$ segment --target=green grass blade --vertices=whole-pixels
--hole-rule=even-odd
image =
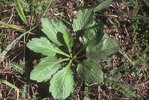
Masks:
[[[2,51],[2,53],[0,53],[0,58],[1,60],[0,61],[4,61],[2,60],[6,57],[5,56],[9,50],[11,50],[15,43],[19,40],[24,36],[29,33],[30,33],[30,30],[31,32],[34,28],[38,27],[36,26],[31,29],[25,32],[19,36],[8,45],[5,49],[5,50]]]
[[[95,12],[99,11],[109,6],[113,0],[107,0],[103,1],[101,4],[97,5],[94,9],[94,13]]]
[[[21,32],[25,32],[25,30],[19,26],[11,24],[8,24],[4,22],[0,21],[0,26],[8,28],[14,29]]]
[[[23,10],[23,8],[20,2],[20,0],[14,0],[14,3],[18,14],[22,21],[26,24],[27,24],[27,20]]]
[[[5,80],[1,80],[0,78],[0,83],[3,83],[8,86],[16,90],[17,94],[17,99],[15,100],[19,100],[19,90],[16,86]]]

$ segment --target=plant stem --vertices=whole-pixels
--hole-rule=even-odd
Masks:
[[[67,66],[70,66],[71,67],[73,60],[72,58],[70,61],[69,59],[69,62]]]
[[[62,51],[63,52],[58,52],[61,54],[67,57],[69,57],[71,56],[66,53]]]
[[[68,61],[69,59],[70,58],[67,58],[60,60],[60,62]]]

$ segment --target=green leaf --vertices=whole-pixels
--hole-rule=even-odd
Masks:
[[[42,37],[40,38],[34,38],[27,43],[27,47],[37,53],[42,53],[43,55],[50,56],[55,56],[56,52],[53,52],[54,47],[55,48],[53,44],[51,44],[49,40],[46,38]]]
[[[78,31],[81,30],[86,29],[95,25],[95,23],[93,19],[93,9],[86,9],[84,10],[79,10],[76,16],[77,18],[73,20],[73,22],[72,26],[74,31]]]
[[[92,46],[92,44],[97,45],[101,40],[104,34],[103,29],[103,25],[97,25],[97,26],[90,29],[85,30],[85,33],[83,37],[84,43],[84,44],[88,44],[88,46]]]
[[[119,47],[118,43],[116,41],[105,35],[103,36],[105,37],[103,37],[101,42],[96,45],[92,44],[94,46],[89,47],[86,49],[87,55],[88,58],[96,62],[96,61],[103,60],[103,61],[107,59],[107,57],[111,55],[117,51],[118,51]]]
[[[82,63],[78,64],[78,66],[77,70],[79,74],[83,80],[90,84],[91,83],[98,83],[103,82],[103,72],[102,71],[97,64],[90,60],[86,60]]]
[[[18,14],[22,21],[26,24],[27,24],[27,20],[23,10],[23,8],[20,2],[20,0],[14,0],[14,3]]]
[[[41,59],[41,60],[37,66],[35,66],[35,67],[32,71],[30,77],[30,79],[35,80],[38,82],[46,81],[51,78],[52,75],[57,71],[58,71],[58,70],[61,66],[60,67],[60,62],[64,61],[63,60],[59,60],[54,57],[48,57]]]
[[[62,21],[58,20],[54,19],[56,20],[53,20],[53,23],[52,23],[55,28],[58,32],[62,33],[65,43],[69,49],[71,49],[72,43],[72,36],[70,32],[69,32],[67,28]]]
[[[97,5],[94,9],[94,13],[95,12],[99,11],[109,6],[113,0],[107,0],[103,1],[101,4]]]
[[[77,55],[87,48],[88,49],[90,49],[91,47],[91,49],[100,42],[104,34],[103,29],[103,25],[96,25],[93,27],[85,30],[84,29],[82,33],[84,33],[83,36],[83,45],[76,54]]]
[[[53,22],[54,24],[54,20],[50,20],[50,21],[46,18],[42,18],[41,20],[42,26],[42,30],[47,36],[50,40],[59,46],[62,45],[58,40],[57,38],[57,34],[58,30],[54,27]]]
[[[28,42],[27,47],[34,51],[34,52],[38,53],[42,53],[43,55],[50,56],[55,56],[56,53],[58,53],[69,57],[69,55],[68,55],[64,52],[62,51],[53,44],[51,43],[50,42],[47,38],[42,37],[40,38],[34,38]]]
[[[70,94],[71,93],[73,92],[74,81],[73,77],[73,73],[71,69],[70,68],[71,65],[69,64],[61,70],[59,71],[55,74],[54,75],[50,82],[50,84],[49,91],[52,92],[53,97],[57,99],[66,99]]]
[[[43,29],[42,30],[48,37],[50,40],[58,45],[62,45],[61,44],[58,40],[57,33],[59,32],[63,35],[64,41],[68,48],[71,49],[72,43],[72,37],[66,26],[64,25],[62,21],[55,19],[47,20],[49,19],[43,18],[41,20]]]

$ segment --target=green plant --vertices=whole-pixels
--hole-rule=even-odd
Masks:
[[[1,25],[1,24],[10,28],[13,28],[20,31],[26,31],[23,33],[15,39],[8,45],[7,46],[3,51],[1,49],[0,56],[0,62],[4,61],[5,57],[8,52],[9,51],[14,47],[15,43],[19,40],[24,36],[27,34],[32,33],[30,32],[38,26],[36,26],[27,31],[23,30],[25,29],[19,28],[19,27],[15,25],[11,25],[3,23],[0,22],[0,27]]]
[[[124,94],[126,98],[127,97],[131,97],[134,96],[135,98],[135,95],[130,87],[131,86],[129,86],[125,84],[119,80],[115,80],[107,79],[105,82],[106,85],[109,86],[110,86],[114,89]]]
[[[47,57],[43,58],[31,73],[31,74],[30,78],[37,81],[38,82],[46,81],[50,79],[51,79],[50,84],[49,91],[52,92],[53,97],[58,99],[62,98],[64,99],[68,97],[73,90],[74,82],[73,76],[74,74],[72,70],[73,68],[77,66],[77,69],[78,73],[82,79],[84,79],[87,83],[98,82],[98,83],[103,82],[103,73],[102,71],[96,63],[96,61],[100,60],[104,60],[110,55],[116,51],[118,46],[116,42],[105,35],[104,36],[102,31],[102,27],[96,23],[94,21],[92,17],[92,10],[87,9],[83,11],[79,11],[77,15],[77,19],[74,19],[72,27],[73,27],[73,29],[74,33],[70,33],[64,24],[59,20],[51,19],[53,20],[48,21],[48,19],[42,19],[42,25],[43,29],[42,30],[48,37],[48,39],[44,37],[38,38],[34,38],[30,41],[29,41],[27,45],[30,49],[34,51],[34,52],[41,53]],[[83,41],[80,41],[79,38],[83,38]],[[58,35],[62,35],[64,37],[59,37]]]
[[[16,9],[17,11],[19,16],[24,23],[27,24],[27,20],[25,14],[24,15],[24,10],[19,0],[14,0],[14,5],[15,3]]]
[[[94,83],[102,83],[104,80],[104,74],[99,65],[97,65],[97,61],[101,61],[106,60],[106,58],[118,50],[118,46],[117,42],[112,39],[105,34],[104,34],[102,25],[95,22],[93,16],[95,10],[93,9],[85,9],[83,10],[79,10],[76,16],[77,18],[73,20],[71,27],[67,27],[63,22],[57,19],[53,19],[47,20],[49,19],[43,18],[41,20],[42,26],[42,30],[47,37],[35,38],[34,38],[27,43],[27,47],[34,51],[34,52],[43,54],[45,57],[41,59],[41,60],[38,65],[34,68],[32,72],[31,71],[30,79],[35,80],[38,82],[48,81],[50,78],[50,83],[49,92],[51,92],[54,98],[59,99],[64,99],[68,97],[73,91],[74,85],[75,83],[74,76],[78,77],[79,75],[87,84]]]

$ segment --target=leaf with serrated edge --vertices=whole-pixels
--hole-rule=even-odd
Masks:
[[[103,82],[103,72],[102,71],[97,64],[90,60],[86,60],[82,63],[78,64],[78,66],[77,70],[82,79],[88,83],[88,84],[93,83],[99,83]]]
[[[62,44],[58,41],[57,36],[57,32],[58,32],[55,27],[54,25],[53,27],[53,20],[50,21],[46,18],[42,18],[41,20],[42,26],[42,30],[47,36],[51,41],[60,46]]]
[[[50,43],[50,41],[46,38],[42,37],[40,38],[34,38],[28,42],[27,47],[34,51],[34,52],[38,53],[42,53],[43,55],[50,56],[55,56],[56,53],[63,54],[61,55],[69,56],[54,45],[55,44]]]
[[[63,37],[66,44],[69,49],[71,49],[72,43],[72,37],[70,33],[67,28],[62,21],[58,20],[54,19],[56,20],[53,20],[53,23],[52,23],[56,30],[62,34],[63,34]]]
[[[79,10],[76,17],[77,17],[77,18],[73,20],[73,22],[72,26],[74,31],[78,31],[84,29],[86,29],[95,25],[95,23],[93,19],[93,9],[87,9],[83,10]]]
[[[87,55],[88,58],[96,62],[97,61],[103,60],[101,61],[103,61],[107,59],[107,57],[108,57],[112,54],[118,51],[119,47],[118,43],[114,40],[107,36],[106,37],[106,33],[102,39],[103,40],[99,42],[101,43],[99,43],[93,47],[92,45],[92,48],[88,48],[86,49]]]
[[[35,80],[38,82],[46,81],[51,78],[52,75],[57,71],[58,71],[58,70],[61,66],[60,67],[60,62],[64,61],[63,60],[59,60],[54,57],[48,57],[41,59],[41,60],[38,65],[36,65],[34,69],[32,71],[30,77],[30,79]]]
[[[57,73],[53,75],[53,77],[50,82],[50,84],[49,91],[52,92],[53,97],[57,99],[66,99],[70,94],[71,93],[73,92],[74,81],[73,77],[73,73],[71,69],[70,70],[70,66],[69,64],[61,70],[57,72]]]
[[[55,56],[56,52],[51,51],[51,45],[50,47],[51,44],[48,39],[47,39],[43,37],[41,38],[34,38],[27,43],[27,47],[37,53],[42,53],[43,55],[50,56]]]
[[[43,18],[41,20],[43,29],[42,30],[48,37],[50,40],[58,45],[61,45],[57,38],[57,33],[60,32],[63,36],[65,42],[68,48],[71,49],[72,43],[72,37],[67,28],[62,21],[55,19],[47,20],[49,19]]]

